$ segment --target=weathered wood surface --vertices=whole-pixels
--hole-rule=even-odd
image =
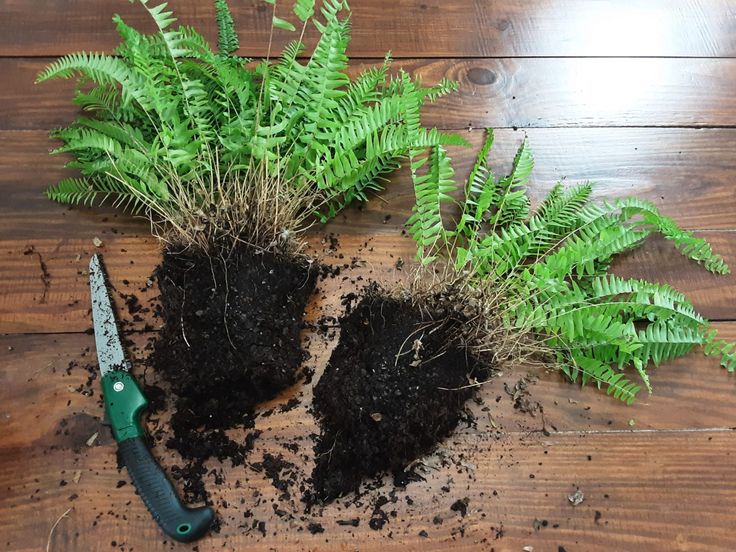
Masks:
[[[498,439],[459,434],[448,445],[475,465],[476,479],[444,467],[428,476],[426,483],[411,484],[406,494],[415,502],[409,507],[403,500],[384,509],[398,514],[383,531],[372,531],[367,524],[370,514],[365,508],[337,503],[314,515],[288,520],[273,515],[273,505],[294,510],[276,500],[278,492],[260,474],[243,467],[228,470],[229,475],[243,479],[242,489],[214,491],[218,498],[232,504],[226,520],[231,529],[208,537],[197,544],[197,551],[232,550],[413,550],[516,551],[533,544],[535,550],[640,550],[733,550],[736,544],[733,528],[733,511],[736,504],[734,449],[736,437],[731,431],[635,432],[624,433],[532,435],[505,433]],[[44,454],[41,449],[30,451],[0,451],[3,517],[0,532],[7,550],[24,551],[53,550],[192,550],[191,546],[167,544],[129,484],[115,488],[127,475],[116,471],[114,446],[107,444],[86,449],[83,442],[80,454],[67,444]],[[451,493],[433,500],[431,491],[445,484],[452,478],[470,502],[465,519],[449,509],[459,493]],[[566,497],[578,488],[586,494],[585,502],[573,508]],[[265,521],[266,537],[248,527],[252,519]],[[310,521],[322,524],[325,533],[310,535],[305,528]],[[335,520],[361,519],[357,528],[338,526]],[[80,481],[60,487],[60,480],[70,481],[80,472]],[[71,507],[49,538],[51,526]],[[252,510],[252,517],[244,518],[245,510]],[[443,521],[438,525],[432,521],[438,515]],[[248,497],[244,506],[237,505],[243,497]],[[22,464],[14,458],[25,453]],[[424,529],[429,538],[418,535]]]
[[[736,55],[736,19],[732,3],[727,0],[625,0],[613,3],[588,0],[531,0],[526,2],[474,0],[443,2],[436,0],[355,0],[349,3],[354,12],[351,55],[358,57],[381,57],[388,49],[403,57],[501,56],[506,57],[541,56],[676,56],[724,57]],[[79,50],[110,51],[118,42],[111,16],[117,12],[130,24],[148,31],[154,31],[150,18],[140,6],[119,0],[37,0],[31,4],[23,0],[1,0],[0,5],[0,56],[59,55]],[[266,55],[272,8],[260,0],[241,0],[232,3],[234,17],[240,33],[241,52],[247,56]],[[214,43],[216,38],[213,3],[194,0],[172,0],[170,4],[182,24],[195,25]],[[274,51],[295,35],[285,32],[275,32]],[[279,3],[278,14],[297,22],[290,12],[291,3]],[[306,42],[312,43],[314,35],[310,31]]]
[[[424,109],[424,123],[463,132],[474,148],[450,152],[464,177],[488,126],[498,127],[494,158],[503,173],[525,132],[538,160],[531,191],[535,201],[557,181],[595,180],[599,199],[634,194],[654,201],[663,211],[710,241],[736,267],[736,58],[736,11],[729,0],[653,0],[648,2],[579,0],[482,1],[352,0],[354,73],[391,49],[401,65],[431,84],[444,76],[460,81],[459,93]],[[482,388],[476,428],[460,428],[440,449],[467,467],[426,460],[438,468],[384,509],[398,513],[381,532],[368,529],[372,490],[360,506],[343,501],[306,516],[301,505],[280,501],[272,484],[250,466],[226,469],[227,486],[206,480],[225,522],[222,532],[200,541],[198,550],[518,550],[531,545],[535,551],[672,550],[736,550],[735,378],[696,352],[653,372],[654,395],[626,408],[596,390],[569,385],[557,374],[526,367],[506,371]],[[90,326],[86,264],[99,236],[114,286],[149,307],[157,292],[146,283],[161,256],[146,224],[104,209],[68,208],[47,202],[40,192],[63,177],[62,158],[50,158],[47,130],[70,122],[72,82],[32,84],[38,71],[55,56],[78,50],[110,51],[118,41],[110,17],[117,11],[130,23],[153,29],[141,7],[121,0],[0,0],[0,319],[0,369],[0,548],[14,550],[163,550],[193,548],[166,544],[130,484],[115,488],[128,475],[117,470],[111,435],[100,423],[99,390],[83,366],[94,362],[94,337],[84,333]],[[413,200],[406,172],[399,172],[382,197],[309,234],[310,250],[327,263],[342,264],[357,256],[363,263],[321,283],[307,316],[340,315],[339,295],[356,289],[369,277],[391,284],[408,274],[395,266],[413,257],[413,245],[400,231]],[[670,283],[683,289],[726,339],[736,339],[736,276],[715,277],[677,255],[662,239],[652,239],[641,249],[616,261],[616,273]],[[295,396],[302,401],[296,409],[258,418],[257,427],[264,431],[247,463],[258,462],[264,452],[284,453],[308,475],[313,462],[309,434],[318,429],[310,412],[311,385],[298,384],[261,409],[266,412]],[[260,0],[232,2],[245,56],[265,55],[270,7]],[[171,0],[183,24],[195,24],[214,42],[215,29],[211,2]],[[135,321],[118,293],[116,299],[137,358],[157,327],[147,312]],[[517,412],[503,385],[513,386],[523,375],[530,383],[530,400],[540,405],[534,416]],[[312,335],[309,342],[316,383],[332,343]],[[147,424],[158,442],[166,436],[166,419],[154,417]],[[466,495],[470,500],[466,518],[450,510],[450,504]],[[168,468],[178,462],[159,442],[154,451]],[[566,496],[579,487],[586,501],[573,508]],[[322,523],[326,532],[311,536],[305,527],[310,520]],[[322,240],[332,231],[341,245],[337,254]],[[250,528],[253,518],[266,521],[266,537]],[[337,519],[361,518],[358,528],[338,526]],[[274,51],[292,36],[276,32]],[[296,457],[281,445],[297,442],[301,448]],[[274,515],[274,504],[295,518]],[[451,493],[439,490],[452,478]],[[52,525],[71,508],[50,536]]]
[[[569,184],[590,180],[596,184],[595,198],[608,199],[633,195],[652,201],[666,214],[673,217],[687,229],[724,230],[736,228],[736,155],[736,129],[670,129],[591,128],[587,129],[529,129],[525,131],[497,130],[491,160],[498,174],[507,173],[516,150],[526,134],[533,150],[536,161],[531,183],[531,193],[535,201],[541,199],[556,181],[563,180]],[[71,209],[49,202],[42,192],[63,178],[78,174],[62,167],[68,156],[51,156],[47,153],[55,144],[44,131],[0,131],[0,188],[3,198],[0,204],[0,239],[90,238],[110,225],[127,234],[144,228],[129,218],[106,209]],[[409,214],[414,200],[408,171],[398,171],[378,200],[350,213],[351,228],[359,227],[361,232],[383,229],[383,217],[391,215],[393,224],[401,224]],[[484,138],[484,130],[460,132],[472,145],[468,148],[451,148],[450,153],[455,163],[459,183],[465,179]],[[36,217],[44,217],[46,224],[38,225]]]
[[[446,77],[459,82],[460,90],[425,108],[425,124],[451,129],[494,127],[555,127],[606,126],[695,127],[736,126],[736,101],[732,85],[736,77],[736,59],[605,58],[601,59],[559,58],[445,59],[407,59],[394,62],[395,68],[402,67],[421,78],[428,85]],[[54,58],[13,58],[0,61],[0,71],[7,84],[1,94],[8,99],[0,104],[0,129],[44,129],[67,124],[75,112],[71,101],[74,81],[52,81],[33,85],[37,75]],[[351,73],[357,73],[370,64],[356,62],[351,67]]]
[[[308,434],[318,429],[308,410],[312,387],[299,384],[262,408],[270,410],[296,395],[302,402],[296,409],[259,418],[256,427],[264,431],[245,467],[226,467],[228,483],[221,487],[206,479],[226,524],[222,532],[199,542],[199,550],[233,549],[324,550],[408,549],[443,550],[450,546],[464,550],[517,550],[531,544],[542,551],[564,545],[566,550],[663,549],[670,545],[688,550],[729,549],[736,545],[732,525],[736,496],[732,394],[734,380],[699,355],[693,355],[661,369],[653,378],[658,394],[626,409],[604,396],[566,384],[555,374],[540,374],[531,396],[545,409],[534,417],[516,412],[502,383],[513,384],[521,372],[508,373],[484,386],[480,396],[491,409],[485,414],[477,404],[478,428],[461,428],[441,446],[452,458],[462,457],[466,469],[441,465],[435,456],[426,461],[433,466],[424,482],[410,484],[398,503],[384,508],[398,513],[381,533],[368,528],[370,493],[358,506],[343,500],[306,515],[298,503],[279,499],[279,493],[252,465],[266,452],[287,454],[284,444],[299,443],[298,465],[308,474],[313,459]],[[83,364],[94,362],[92,335],[10,335],[1,338],[0,413],[4,440],[0,444],[0,537],[9,550],[37,550],[45,546],[52,524],[68,508],[73,508],[51,536],[52,550],[92,550],[123,547],[150,550],[169,549],[129,484],[116,488],[127,476],[116,469],[115,451],[108,430],[100,424],[101,409],[96,379],[88,388],[88,373]],[[313,364],[321,366],[327,351],[324,341],[312,340]],[[470,498],[467,518],[450,510],[450,505],[461,496]],[[178,462],[159,442],[155,451],[168,468]],[[574,508],[566,497],[579,488],[586,500]],[[305,530],[309,521],[322,524],[326,532],[312,536]],[[718,324],[725,337],[736,338],[736,324]],[[249,526],[253,519],[266,522],[266,538]],[[149,431],[160,440],[164,434],[157,420],[149,421]],[[338,526],[335,520],[361,518],[358,528]],[[274,505],[294,516],[292,520],[274,514]],[[454,481],[451,493],[435,493],[450,480]],[[147,336],[138,335],[135,342],[142,347]],[[85,442],[97,432],[98,436],[90,447]],[[215,460],[207,465],[211,470],[220,467]],[[70,360],[80,364],[67,372]],[[233,480],[241,480],[242,488],[234,488]],[[157,383],[149,370],[146,381]],[[250,509],[253,517],[242,517]]]
[[[87,263],[90,255],[98,250],[104,253],[113,284],[127,293],[136,293],[144,303],[155,295],[155,290],[145,291],[146,284],[160,260],[160,244],[151,237],[114,235],[107,224],[87,239],[37,239],[0,241],[0,333],[71,332],[88,330],[91,326],[89,314]],[[643,248],[619,258],[614,266],[614,272],[622,276],[642,278],[674,285],[688,296],[703,315],[714,320],[733,320],[736,301],[736,275],[715,276],[677,254],[670,244],[659,238],[652,238]],[[399,259],[408,263],[413,259],[415,251],[412,240],[402,236],[396,224],[378,227],[356,226],[352,219],[342,224],[334,224],[327,227],[337,232],[343,260],[331,255],[322,243],[325,233],[310,234],[312,250],[325,262],[337,265],[349,264],[352,256],[362,260],[361,266],[346,270],[339,278],[323,282],[322,286],[330,293],[345,293],[358,290],[365,282],[350,282],[360,276],[390,284],[404,277],[409,269],[396,272],[395,266]],[[732,266],[736,266],[736,244],[733,231],[715,231],[703,233]],[[145,313],[141,313],[141,321],[131,323],[131,329],[143,329],[150,319]],[[96,249],[92,241],[95,236],[102,240],[103,247]],[[42,260],[48,277],[48,284],[44,284]]]

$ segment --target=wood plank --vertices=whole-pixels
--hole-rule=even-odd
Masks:
[[[470,404],[478,425],[460,428],[428,462],[438,467],[383,509],[396,512],[382,532],[368,529],[373,503],[390,488],[373,489],[357,505],[346,499],[306,515],[295,488],[293,501],[284,501],[268,480],[251,466],[266,453],[283,454],[307,475],[313,463],[310,435],[319,429],[310,411],[311,385],[298,384],[263,406],[256,427],[263,431],[245,467],[207,465],[226,474],[224,485],[211,472],[206,481],[224,522],[223,531],[198,543],[198,550],[449,550],[614,550],[736,550],[733,516],[736,498],[734,377],[697,352],[653,372],[654,394],[627,408],[594,389],[568,385],[559,374],[523,366],[506,370],[481,389],[482,404]],[[736,11],[728,0],[655,0],[647,1],[560,0],[437,2],[426,0],[353,0],[353,72],[373,63],[391,48],[405,68],[432,84],[444,76],[460,81],[460,92],[424,110],[424,123],[457,130],[499,127],[495,157],[503,173],[522,135],[511,128],[526,128],[538,161],[531,192],[536,202],[558,178],[599,180],[599,199],[634,194],[655,201],[663,211],[712,241],[736,269],[736,196],[731,179],[736,170],[736,103],[732,91],[736,73]],[[67,123],[74,115],[70,82],[32,86],[36,72],[54,56],[81,49],[109,51],[117,41],[109,16],[115,12],[152,30],[141,7],[117,0],[44,0],[29,11],[27,1],[0,0],[0,67],[5,83],[0,96],[0,335],[0,375],[0,548],[11,550],[171,550],[117,465],[110,431],[102,425],[98,384],[82,366],[95,360],[90,324],[86,268],[95,235],[101,239],[114,286],[122,293],[135,293],[145,307],[155,304],[157,290],[146,283],[161,255],[146,223],[104,209],[66,208],[45,200],[42,190],[62,177],[61,159],[48,156],[47,128]],[[407,173],[400,171],[382,197],[309,234],[310,251],[333,265],[358,257],[364,263],[322,283],[307,309],[307,319],[342,313],[338,298],[371,278],[390,284],[406,277],[409,269],[396,270],[399,258],[410,264],[414,246],[400,231],[413,202]],[[736,276],[713,277],[680,257],[661,239],[651,239],[643,249],[617,260],[616,273],[671,283],[686,292],[707,316],[720,321],[714,324],[724,338],[736,341]],[[260,0],[233,1],[245,55],[264,55],[271,9]],[[157,325],[148,312],[135,321],[116,295],[135,359],[142,361]],[[198,25],[212,41],[216,35],[211,2],[171,0],[183,23]],[[513,386],[522,376],[529,382],[530,400],[540,404],[534,416],[517,412],[503,385]],[[147,421],[157,443],[155,451],[168,469],[181,461],[161,445],[169,429],[164,415]],[[311,335],[308,343],[316,384],[334,341]],[[482,140],[481,130],[465,132],[474,150],[452,150],[462,178]],[[470,499],[467,517],[449,509],[463,496]],[[566,497],[580,487],[586,502],[573,508]],[[341,248],[333,252],[324,241],[328,232],[337,233]],[[339,526],[337,520],[361,517],[358,528]],[[283,413],[277,407],[294,397],[301,404]],[[265,536],[250,527],[253,519],[265,521]],[[306,527],[313,520],[326,530],[312,536]],[[274,50],[288,35],[276,32]],[[297,455],[284,448],[292,443],[301,446]],[[146,380],[157,384],[156,374],[148,369]],[[93,447],[85,442],[98,432]]]
[[[468,404],[476,416],[479,432],[492,432],[496,428],[508,433],[585,431],[593,433],[632,430],[629,421],[633,418],[636,430],[730,429],[736,424],[736,377],[719,368],[717,360],[707,358],[699,350],[667,364],[652,372],[653,396],[642,392],[635,403],[628,407],[590,386],[584,388],[571,384],[560,374],[529,366],[507,366],[483,386],[479,394],[484,404]],[[56,432],[60,420],[84,413],[99,419],[102,411],[97,380],[90,380],[87,368],[96,374],[96,360],[93,334],[25,334],[0,336],[0,355],[4,368],[0,378],[0,396],[3,412],[3,432],[0,448],[25,448],[51,445],[59,439]],[[261,406],[261,410],[267,411],[294,398],[304,402],[298,409],[275,413],[262,419],[263,431],[286,435],[304,419],[310,418],[306,408],[311,400],[311,386],[298,383],[275,399]],[[131,342],[128,347],[137,374],[148,383],[168,388],[144,362],[150,352],[148,346],[156,336],[155,331],[126,335]],[[315,369],[314,382],[318,381],[337,341],[305,332],[305,345],[310,355],[307,365]],[[506,385],[511,389],[521,377],[528,381],[529,401],[542,407],[532,416],[515,410],[513,398],[504,391]],[[336,295],[332,302],[310,309],[306,319],[313,321],[323,314],[340,316],[341,308]],[[736,322],[718,322],[714,325],[723,339],[736,340]]]
[[[583,542],[585,551],[620,550],[730,550],[736,546],[732,525],[736,496],[736,463],[732,462],[736,436],[732,431],[636,432],[536,435],[458,433],[445,444],[453,461],[429,474],[426,481],[411,484],[383,509],[396,514],[380,532],[367,527],[376,498],[387,493],[388,487],[369,492],[357,505],[344,499],[308,515],[296,498],[279,500],[280,492],[252,468],[222,466],[227,482],[216,486],[211,475],[206,479],[224,523],[220,533],[209,535],[198,543],[198,550],[425,550],[518,550],[527,545],[539,550],[575,550]],[[4,490],[0,498],[0,532],[7,550],[19,551],[44,549],[52,525],[70,506],[71,510],[51,536],[52,550],[95,550],[109,547],[138,550],[169,550],[171,546],[162,536],[128,482],[126,474],[116,471],[115,449],[108,439],[94,447],[75,449],[87,421],[70,418],[71,436],[59,435],[52,446],[0,450],[0,484]],[[262,435],[248,461],[256,462],[264,452],[282,453],[281,445],[313,428],[313,420],[307,418],[280,439]],[[462,518],[450,508],[456,500],[468,498],[468,515]],[[566,497],[579,488],[586,500],[574,508]],[[321,524],[325,532],[310,536],[305,526],[312,521]],[[359,518],[359,527],[341,527],[336,521]],[[251,527],[252,520],[265,522],[265,537]],[[303,455],[310,457],[308,442],[300,442]],[[302,459],[298,466],[308,471],[312,462]],[[177,460],[165,454],[164,465],[171,466]],[[276,508],[286,513],[280,517],[273,512]],[[473,469],[456,467],[461,461]],[[450,492],[439,490],[450,482]],[[443,523],[432,522],[438,515]]]
[[[280,492],[250,466],[232,467],[209,461],[208,468],[225,471],[225,484],[215,484],[211,474],[206,481],[224,521],[223,531],[200,542],[199,549],[270,549],[371,550],[380,548],[444,550],[450,544],[465,550],[517,550],[530,544],[543,550],[561,545],[573,551],[577,542],[586,542],[586,550],[624,549],[629,550],[667,549],[672,543],[689,550],[730,549],[736,542],[731,525],[736,498],[735,433],[727,427],[734,423],[734,378],[696,354],[662,367],[654,376],[657,394],[628,408],[591,388],[582,389],[562,383],[557,374],[541,374],[530,395],[544,408],[545,435],[539,414],[534,418],[516,412],[502,386],[527,372],[523,368],[489,383],[479,393],[485,404],[471,406],[478,417],[476,428],[460,428],[442,444],[446,462],[427,474],[427,481],[411,484],[388,509],[398,511],[381,533],[367,528],[373,500],[388,489],[373,490],[356,505],[347,499],[305,515],[295,487],[295,501],[279,500]],[[131,486],[117,487],[127,474],[118,472],[110,431],[100,424],[101,409],[96,380],[90,381],[85,364],[94,362],[94,343],[91,334],[0,336],[0,423],[3,429],[0,444],[0,534],[7,550],[37,550],[46,542],[51,525],[69,506],[74,508],[53,533],[53,550],[92,550],[114,541],[128,549],[162,550],[168,548]],[[306,474],[312,469],[311,434],[319,429],[307,409],[311,402],[311,385],[297,385],[261,408],[274,413],[259,417],[255,427],[263,431],[248,461],[257,462],[264,453],[283,454]],[[158,416],[147,424],[157,441],[156,453],[168,469],[180,461],[160,444],[166,439],[167,424]],[[266,538],[242,523],[245,511],[266,522]],[[316,340],[315,373],[317,382],[329,344]],[[467,519],[450,510],[451,503],[466,496],[471,500]],[[585,493],[585,503],[573,508],[565,498],[578,487]],[[311,520],[322,524],[326,533],[310,536],[304,528]],[[717,324],[725,337],[736,338],[736,323]],[[141,358],[148,335],[137,335],[134,357]],[[339,527],[336,519],[362,518],[358,528]],[[283,413],[277,407],[295,396],[301,404]],[[289,454],[282,445],[298,442],[299,454]],[[275,515],[273,505],[295,516],[290,520]],[[144,381],[159,384],[150,368]],[[99,435],[91,448],[85,443],[95,432]],[[503,536],[494,541],[495,530],[503,526]],[[444,521],[439,526],[431,521],[438,514]],[[430,536],[425,540],[417,535],[424,529]],[[80,364],[67,371],[70,361]],[[451,492],[439,490],[449,483]]]
[[[0,241],[0,256],[3,260],[0,270],[0,333],[19,333],[85,331],[90,328],[86,269],[90,254],[96,250],[92,242],[94,236],[100,237],[105,244],[99,250],[105,253],[113,283],[139,294],[142,301],[147,302],[155,295],[155,289],[145,290],[147,281],[160,260],[160,246],[154,238],[130,237],[103,231],[97,232],[84,240],[67,238]],[[395,267],[399,259],[410,264],[416,251],[410,238],[401,236],[400,224],[388,224],[379,229],[373,226],[369,235],[350,218],[345,222],[338,222],[308,236],[310,251],[327,263],[342,265],[354,257],[364,262],[359,267],[346,271],[339,279],[325,281],[324,288],[327,295],[358,290],[368,278],[389,284],[409,275],[408,266],[398,272]],[[704,316],[713,320],[736,320],[736,275],[720,276],[713,275],[674,252],[671,245],[658,238],[651,238],[641,249],[618,258],[613,271],[622,276],[642,278],[661,283],[669,283],[685,293]],[[703,233],[731,266],[736,266],[736,244],[733,231],[714,231]],[[338,253],[327,251],[323,243],[327,232],[337,233],[340,244]],[[131,329],[143,329],[151,320],[144,315],[140,321],[132,323]]]
[[[736,99],[732,92],[736,71],[736,59],[707,59],[623,58],[587,59],[552,58],[477,59],[409,59],[396,62],[395,67],[403,67],[430,85],[446,77],[460,82],[460,91],[424,108],[424,121],[427,125],[450,129],[497,127],[634,126],[676,126],[713,127],[736,126]],[[8,83],[0,95],[0,129],[47,129],[68,123],[76,113],[72,102],[73,82],[55,81],[33,85],[36,76],[53,58],[0,59],[0,70]],[[353,75],[377,61],[368,61],[350,66]]]
[[[692,229],[724,230],[736,228],[736,196],[732,182],[736,161],[732,154],[736,147],[736,129],[531,129],[526,132],[537,160],[529,191],[537,203],[556,181],[563,179],[569,183],[588,180],[596,182],[595,196],[601,200],[633,195],[653,201],[664,213],[673,217],[684,227]],[[76,174],[61,167],[69,157],[47,155],[53,144],[44,131],[0,131],[0,187],[3,197],[0,207],[0,238],[30,242],[37,239],[57,237],[91,239],[97,233],[110,233],[113,227],[121,234],[148,233],[147,225],[104,207],[99,209],[69,208],[51,202],[44,197],[43,191],[63,178]],[[414,200],[408,170],[396,172],[381,197],[348,212],[351,225],[358,231],[370,233],[383,227],[384,217],[391,216],[391,223],[400,224],[409,216]],[[498,174],[505,174],[525,133],[502,129],[497,131],[492,162]],[[484,138],[484,131],[463,132],[472,148],[454,148],[450,151],[457,170],[458,182],[465,179]]]
[[[435,0],[355,0],[350,3],[353,13],[353,39],[351,50],[353,56],[380,57],[389,50],[402,57],[471,56],[736,56],[736,19],[729,0],[651,0],[645,3],[627,0],[614,3],[588,0],[531,0],[521,4],[508,0],[493,1],[439,2]],[[0,21],[0,55],[57,55],[79,50],[111,50],[118,41],[110,19],[115,12],[121,14],[128,23],[148,31],[154,30],[151,22],[140,6],[112,0],[46,0],[32,11],[20,0],[1,0],[0,12],[6,15]],[[258,0],[231,2],[240,38],[242,54],[250,56],[266,55],[271,15],[270,7]],[[192,0],[170,2],[182,24],[195,25],[210,41],[215,41],[216,33],[212,3]],[[291,33],[275,32],[275,47],[294,37]],[[279,6],[279,15],[295,20],[284,3]],[[307,33],[307,42],[313,42],[314,32]]]

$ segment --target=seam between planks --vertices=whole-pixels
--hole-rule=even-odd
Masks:
[[[454,54],[449,56],[445,55],[405,55],[392,55],[392,60],[400,61],[415,60],[448,60],[453,59],[470,60],[474,59],[483,60],[541,59],[563,59],[568,60],[583,59],[587,60],[604,59],[637,59],[676,60],[736,60],[736,55],[713,56],[695,55],[566,55],[507,55],[503,56],[483,55],[470,55]],[[68,54],[49,54],[10,54],[0,55],[0,59],[39,59],[50,58],[55,59]],[[374,60],[380,62],[383,58],[372,55],[351,55],[349,60],[368,61]],[[246,52],[237,54],[242,57],[256,59],[267,57],[262,55],[250,55]],[[300,61],[306,61],[310,59],[307,55],[295,58]]]

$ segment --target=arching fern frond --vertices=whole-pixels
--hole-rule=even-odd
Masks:
[[[314,15],[315,4],[315,0],[296,0],[293,7],[293,11],[295,15],[299,18],[299,20],[305,23]]]
[[[216,20],[218,28],[218,48],[221,54],[230,55],[237,51],[239,47],[239,40],[230,9],[226,0],[215,0]]]
[[[575,351],[567,357],[560,357],[559,364],[562,372],[569,377],[571,381],[585,385],[591,382],[600,388],[605,388],[607,394],[628,404],[632,404],[640,390],[640,386],[628,380],[623,372],[613,370],[610,366],[595,359],[584,355],[580,351]]]
[[[69,178],[61,181],[57,184],[48,188],[46,194],[51,200],[67,204],[80,204],[89,206],[100,205],[109,198],[113,198],[113,206],[126,210],[134,214],[138,214],[147,207],[140,194],[123,183],[111,178],[93,178],[89,179]]]
[[[525,191],[534,162],[525,139],[507,177],[497,180],[486,160],[493,143],[493,134],[489,131],[465,186],[461,215],[452,228],[442,218],[442,201],[451,201],[452,188],[447,186],[442,197],[436,186],[436,178],[423,177],[416,182],[417,200],[409,227],[425,264],[433,261],[440,252],[446,252],[468,286],[499,285],[503,292],[501,320],[510,332],[529,332],[543,341],[545,346],[556,355],[558,367],[572,380],[584,384],[592,382],[623,402],[632,403],[641,386],[627,377],[626,370],[633,370],[647,389],[652,390],[648,368],[684,355],[702,344],[705,354],[719,356],[724,367],[736,371],[736,345],[717,340],[709,325],[684,295],[666,285],[618,277],[608,273],[614,256],[640,246],[646,237],[658,231],[683,254],[717,273],[727,273],[728,267],[705,241],[680,228],[672,219],[662,216],[651,202],[628,198],[599,204],[590,202],[593,186],[589,183],[567,188],[557,183],[533,215]],[[422,167],[426,160],[420,160],[415,166]]]
[[[704,239],[695,237],[693,233],[682,229],[670,218],[657,214],[656,216],[652,215],[648,219],[656,226],[658,231],[667,239],[673,242],[676,248],[681,251],[683,255],[702,264],[709,271],[718,274],[727,274],[731,271],[721,256],[714,253],[709,243]]]
[[[504,225],[525,220],[529,215],[530,204],[527,194],[527,186],[534,164],[533,157],[526,138],[525,137],[515,157],[510,174],[498,182],[496,186],[496,194],[491,204],[496,210],[489,220],[493,226]]]
[[[730,373],[736,372],[736,343],[728,342],[717,338],[717,331],[712,329],[706,333],[704,343],[705,341],[704,350],[705,354],[709,356],[715,356],[720,357],[722,366]]]
[[[442,208],[443,204],[454,201],[451,194],[455,191],[454,170],[446,151],[441,145],[431,148],[429,154],[418,158],[414,157],[411,161],[411,170],[416,200],[411,216],[407,222],[410,232],[417,244],[419,257],[424,265],[429,263],[436,257],[432,254],[445,237],[445,231],[442,216]]]

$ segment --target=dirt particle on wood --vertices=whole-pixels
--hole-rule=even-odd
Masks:
[[[281,492],[279,500],[287,500],[291,499],[291,487],[296,486],[299,482],[299,473],[295,465],[287,460],[280,454],[275,456],[266,452],[263,457],[263,461],[252,465],[256,471],[262,471],[271,482],[274,487]]]
[[[577,506],[583,502],[585,498],[584,493],[578,488],[576,491],[568,495],[568,500],[573,506]]]
[[[49,272],[45,261],[41,253],[35,250],[35,246],[30,245],[23,252],[24,255],[36,255],[38,259],[41,272],[40,278],[43,286],[43,291],[42,296],[39,302],[43,304],[47,302],[47,296],[51,283],[51,276]]]
[[[466,497],[462,499],[459,499],[453,503],[450,507],[451,511],[457,512],[463,517],[467,516],[467,511],[469,503],[469,498]]]
[[[325,530],[321,523],[314,522],[310,522],[307,527],[308,531],[312,534],[314,535],[315,534],[324,533]]]

